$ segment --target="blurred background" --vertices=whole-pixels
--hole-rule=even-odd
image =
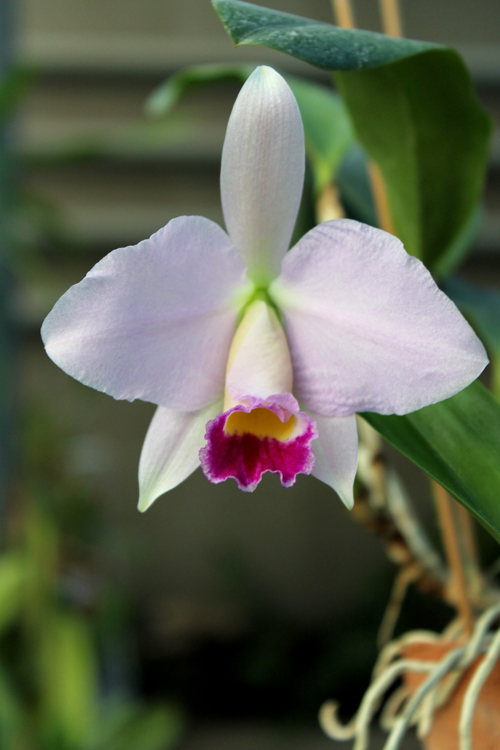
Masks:
[[[276,476],[266,476],[255,494],[240,493],[232,482],[214,487],[198,472],[142,515],[137,512],[137,459],[154,408],[151,404],[117,402],[70,379],[46,357],[38,334],[41,322],[59,296],[113,248],[138,242],[179,214],[200,214],[223,224],[218,184],[222,138],[239,85],[226,83],[189,92],[167,118],[148,121],[143,107],[150,93],[169,76],[188,64],[218,62],[262,62],[328,85],[327,74],[285,56],[257,47],[234,49],[208,0],[0,0],[0,287],[0,381],[0,532],[4,551],[0,557],[0,747],[5,750],[151,749],[273,750],[283,746],[319,750],[332,746],[316,725],[317,709],[328,698],[340,699],[346,717],[354,710],[367,684],[376,653],[376,637],[395,571],[378,540],[355,523],[331,489],[302,475],[292,489],[283,491]],[[495,0],[402,0],[405,36],[450,44],[463,53],[486,109],[500,122],[500,4]],[[462,275],[497,289],[500,285],[500,138],[496,130],[481,225]],[[430,597],[410,591],[397,628],[442,627],[452,614]],[[432,536],[438,537],[425,476],[391,453]],[[330,0],[261,0],[263,5],[331,22]],[[376,0],[354,1],[358,27],[381,30]],[[479,530],[485,563],[494,558],[494,544]]]

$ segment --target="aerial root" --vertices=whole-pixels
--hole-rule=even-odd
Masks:
[[[500,616],[500,604],[489,608],[477,622],[467,643],[458,646],[449,638],[464,634],[453,624],[441,636],[427,631],[413,631],[387,645],[382,651],[373,672],[372,682],[362,700],[357,713],[348,724],[342,724],[338,718],[338,702],[327,701],[322,707],[318,718],[325,734],[336,741],[354,739],[353,750],[368,750],[370,725],[388,690],[406,674],[417,673],[426,675],[422,683],[413,691],[404,683],[392,693],[385,703],[380,720],[381,726],[390,733],[383,750],[398,750],[408,728],[416,725],[418,737],[424,738],[432,729],[435,714],[452,696],[461,678],[479,657],[484,656],[475,671],[464,695],[459,724],[460,750],[472,750],[472,726],[474,713],[480,692],[500,657],[500,627],[493,636],[490,631],[493,624]],[[399,657],[405,647],[412,644],[449,644],[449,651],[438,661],[431,661]]]

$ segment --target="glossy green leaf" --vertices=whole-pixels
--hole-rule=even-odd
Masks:
[[[464,224],[463,228],[456,236],[452,243],[447,247],[446,252],[441,253],[435,260],[432,266],[432,270],[433,274],[438,280],[445,279],[459,267],[470,252],[476,239],[484,212],[482,205],[478,204],[475,210],[471,215],[468,222]]]
[[[349,111],[358,138],[368,154],[378,165],[383,175],[396,234],[402,239],[408,252],[420,258],[432,269],[457,248],[455,244],[476,211],[482,188],[492,127],[491,122],[475,95],[469,73],[457,52],[438,45],[393,38],[367,31],[344,29],[235,0],[213,0],[213,4],[235,44],[261,44],[286,53],[320,67],[335,71],[335,80]]]
[[[405,416],[385,416],[367,412],[362,415],[382,436],[423,469],[453,495],[500,541],[500,406],[491,393],[477,381],[456,396]]]
[[[230,36],[235,44],[259,44],[284,52],[316,66],[329,70],[356,70],[388,64],[429,49],[434,49],[439,46],[431,43],[390,37],[370,31],[346,29],[287,13],[274,10],[238,0],[212,0],[213,5]]]
[[[350,118],[340,97],[331,88],[290,76],[285,76],[296,98],[304,125],[307,155],[312,165],[314,174],[314,190],[319,192],[334,179],[337,170],[346,152],[354,144],[354,134]],[[150,116],[157,117],[167,115],[187,91],[212,83],[220,83],[226,81],[244,82],[255,69],[255,65],[241,64],[210,64],[187,68],[172,76],[154,91],[146,103],[146,111]]]
[[[378,165],[383,175],[395,231],[410,253],[420,258],[432,270],[454,252],[456,241],[465,230],[476,211],[483,187],[491,130],[490,120],[477,101],[468,72],[458,53],[448,49],[437,49],[379,68],[348,73],[339,73],[334,77],[351,115],[358,137],[369,155]]]

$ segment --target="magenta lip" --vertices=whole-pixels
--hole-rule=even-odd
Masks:
[[[310,474],[314,466],[314,454],[310,443],[318,436],[315,422],[307,414],[299,411],[295,399],[288,394],[284,394],[280,404],[276,395],[265,401],[249,398],[245,405],[239,405],[208,422],[205,436],[207,443],[200,451],[201,466],[207,478],[214,483],[219,483],[231,478],[235,479],[239,488],[245,491],[253,491],[259,483],[264,473],[268,471],[279,475],[283,486],[290,487],[294,484],[298,473]],[[269,437],[260,438],[251,433],[226,435],[224,427],[230,414],[238,410],[249,412],[255,408],[269,408],[284,421],[293,413],[298,419],[298,423],[302,428],[297,435],[286,441],[282,441]]]

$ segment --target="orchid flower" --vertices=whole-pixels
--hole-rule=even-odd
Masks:
[[[439,289],[422,263],[406,253],[400,240],[384,231],[347,219],[328,221],[312,229],[288,252],[303,188],[305,155],[303,126],[297,103],[284,78],[265,65],[256,69],[242,88],[230,116],[222,154],[221,195],[227,234],[214,222],[198,216],[178,217],[140,244],[114,250],[62,296],[44,322],[41,333],[49,356],[66,372],[83,383],[121,399],[142,399],[158,405],[143,446],[139,467],[140,511],[149,507],[157,497],[179,484],[199,466],[214,484],[233,476],[241,490],[254,490],[265,471],[277,473],[286,488],[294,484],[298,473],[311,474],[332,487],[351,508],[358,450],[355,412],[364,411],[402,415],[452,396],[473,381],[488,363],[484,347],[452,302]]]

